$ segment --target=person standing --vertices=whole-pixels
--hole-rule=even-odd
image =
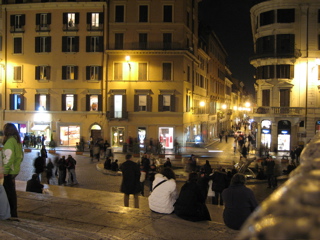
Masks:
[[[3,167],[4,181],[3,185],[6,191],[6,192],[10,206],[11,214],[12,219],[18,217],[17,210],[17,198],[15,182],[15,177],[19,174],[20,170],[20,166],[23,159],[24,154],[23,153],[22,146],[19,133],[15,125],[11,123],[4,124],[4,134],[2,154],[3,158]]]
[[[68,157],[66,161],[67,165],[68,173],[68,184],[70,185],[74,185],[78,184],[78,182],[76,176],[75,168],[76,164],[76,160],[70,155],[68,155]]]
[[[53,164],[50,158],[49,157],[48,164],[46,166],[46,172],[47,184],[50,184],[50,179],[52,178],[53,174],[54,165]]]
[[[221,204],[219,205],[223,205],[223,200],[221,196],[222,191],[227,187],[227,178],[226,173],[222,167],[221,167],[216,171],[213,172],[215,173],[211,176],[212,184],[212,191],[214,191],[216,197],[212,198],[212,204],[216,205]]]
[[[268,188],[274,187],[273,188],[277,187],[276,186],[275,167],[275,162],[273,158],[272,157],[268,157],[265,161],[264,164],[266,167],[266,173],[268,181]]]
[[[232,229],[239,230],[245,221],[258,205],[255,197],[253,191],[245,186],[246,179],[244,174],[237,173],[232,177],[230,186],[222,192],[222,196],[225,206],[223,214],[223,218],[226,225],[227,226]]]
[[[132,161],[132,155],[127,153],[126,157],[126,161],[121,165],[120,169],[122,172],[122,181],[120,191],[125,194],[124,195],[124,205],[125,207],[129,207],[129,198],[130,194],[134,194],[134,206],[135,208],[139,208],[139,196],[141,187],[140,180],[140,170],[138,164]]]
[[[58,177],[58,185],[66,184],[67,165],[65,157],[66,156],[62,156],[58,161],[59,176]]]
[[[47,152],[45,145],[42,145],[40,152],[41,158],[42,158],[42,162],[44,170],[45,170],[46,166],[46,158],[48,157]],[[45,171],[42,171],[41,174],[41,183],[46,183],[45,178],[46,178]]]

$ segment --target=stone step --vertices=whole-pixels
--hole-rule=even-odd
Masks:
[[[33,220],[20,218],[20,222],[12,221],[1,221],[0,239],[4,239],[9,240],[13,239],[38,240],[56,239],[65,240],[72,239],[83,240],[106,239],[120,239],[109,234],[105,234],[89,231],[85,228],[81,229],[68,227],[64,227],[60,225],[55,225],[52,221],[50,224],[39,221],[35,221]]]

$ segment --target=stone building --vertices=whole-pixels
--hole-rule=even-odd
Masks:
[[[112,146],[122,146],[129,137],[136,138],[142,147],[149,145],[149,139],[159,140],[165,148],[172,148],[175,140],[184,145],[189,142],[208,142],[217,136],[219,127],[228,129],[230,118],[217,118],[221,105],[230,102],[232,82],[227,76],[226,59],[227,55],[221,44],[215,35],[210,33],[205,41],[199,41],[198,20],[198,0],[156,1],[60,1],[28,1],[8,0],[1,3],[1,75],[1,123],[14,122],[22,134],[46,135],[48,141],[51,136],[57,141],[58,146],[75,146],[82,136],[86,140],[99,138],[108,139]]]
[[[256,81],[255,85],[257,106],[254,110],[255,130],[257,134],[257,148],[266,147],[273,151],[288,151],[297,145],[304,145],[320,130],[320,96],[319,92],[320,82],[320,6],[320,2],[316,0],[307,0],[303,1],[291,0],[284,1],[278,0],[261,2],[251,8],[251,20],[255,51],[254,56],[250,59],[251,63],[256,69]]]

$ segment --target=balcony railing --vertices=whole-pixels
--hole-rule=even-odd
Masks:
[[[253,109],[253,113],[258,114],[275,114],[280,115],[278,114],[291,115],[300,115],[305,113],[305,108],[297,107],[258,107]]]
[[[186,46],[186,44],[177,43],[175,42],[171,43],[155,42],[151,42],[145,43],[133,42],[135,43],[131,43],[125,44],[119,49],[119,47],[112,46],[111,45],[109,49],[112,50],[186,50],[190,52],[193,52],[193,49],[190,47]]]

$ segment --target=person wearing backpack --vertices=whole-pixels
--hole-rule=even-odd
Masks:
[[[74,185],[78,184],[78,182],[76,176],[75,168],[76,164],[76,160],[70,155],[68,155],[68,157],[66,161],[67,162],[68,176],[68,185]]]

